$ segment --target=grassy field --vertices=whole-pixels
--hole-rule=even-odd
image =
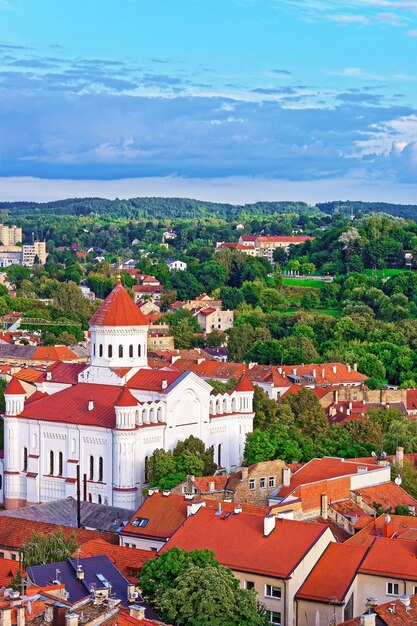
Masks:
[[[327,315],[332,317],[336,319],[342,317],[342,311],[337,309],[314,309],[308,310],[297,308],[291,308],[281,312],[282,315],[289,315],[300,311],[304,311],[307,313],[311,313]]]
[[[307,287],[319,289],[323,287],[323,281],[310,279],[283,278],[283,285],[299,287]]]
[[[362,273],[369,276],[374,276],[379,278],[383,278],[385,277],[387,278],[401,273],[410,270],[402,269],[381,269],[375,270],[369,269],[365,269]]]

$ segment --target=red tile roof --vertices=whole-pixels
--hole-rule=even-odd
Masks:
[[[19,380],[17,378],[13,377],[8,384],[5,389],[5,394],[14,395],[26,395],[26,392]]]
[[[20,416],[29,419],[40,419],[46,421],[100,426],[110,428],[115,427],[115,413],[114,408],[116,400],[120,393],[120,387],[116,386],[84,383],[78,384],[26,405]],[[89,400],[93,400],[93,410],[88,410]]]
[[[95,326],[147,326],[148,322],[143,314],[135,304],[120,282],[119,282],[96,311],[90,321],[90,325]]]
[[[100,538],[110,543],[118,544],[118,539],[117,535],[112,533],[93,530],[81,529],[70,527],[65,527],[44,522],[30,521],[24,519],[0,515],[0,544],[2,547],[19,550],[29,538],[32,531],[47,535],[61,528],[65,537],[69,537],[74,532],[78,543],[82,543],[94,539]]]
[[[289,244],[294,243],[301,243],[310,240],[314,240],[314,237],[308,236],[287,236],[261,236],[257,237],[257,241],[261,243],[265,243],[272,242],[270,243],[279,242],[288,242]]]
[[[33,394],[26,399],[26,404],[29,403],[33,402],[48,396],[47,392],[35,391]]]
[[[388,578],[395,578],[417,580],[417,570],[416,547],[415,541],[376,537],[358,571],[364,574],[382,575]]]
[[[78,381],[78,375],[87,367],[87,363],[74,363],[56,362],[46,370],[50,373],[51,378],[50,382],[69,384],[76,384]],[[46,382],[47,377],[46,372],[38,373],[37,383]]]
[[[246,373],[243,373],[239,380],[234,388],[235,391],[240,392],[252,392],[254,391],[254,387],[252,383],[248,377]]]
[[[163,287],[160,285],[154,285],[144,284],[142,285],[133,285],[132,290],[136,293],[160,293],[163,291]]]
[[[291,476],[290,486],[281,488],[279,492],[279,497],[285,497],[291,493],[297,487],[301,485],[326,480],[333,478],[353,475],[358,473],[359,468],[366,467],[367,471],[381,468],[375,465],[366,465],[362,463],[356,463],[339,458],[327,457],[320,458],[322,459],[315,458],[304,465]]]
[[[331,600],[335,600],[342,604],[354,580],[357,571],[368,549],[363,546],[349,545],[345,543],[331,543],[327,548],[297,593],[295,598],[327,603]]]
[[[102,539],[93,539],[84,543],[80,547],[80,557],[84,558],[92,556],[106,555],[130,582],[137,584],[137,575],[141,570],[144,563],[151,559],[155,558],[155,553],[149,550],[134,549],[117,545],[113,545]]]
[[[407,410],[412,411],[417,411],[417,389],[415,388],[410,388],[412,389],[407,389],[406,396],[406,402]]]
[[[222,474],[222,475],[199,477],[195,477],[194,482],[195,486],[199,489],[201,493],[207,493],[211,491],[210,487],[210,483],[212,483],[214,487],[214,491],[222,491],[225,489],[230,475],[228,474]]]
[[[266,538],[263,533],[264,523],[263,516],[244,512],[227,516],[217,515],[215,510],[203,507],[194,515],[190,516],[161,550],[163,552],[176,547],[189,551],[196,549],[208,549],[213,551],[220,563],[235,570],[282,578],[287,578],[328,528],[323,525],[285,519],[276,519],[276,527]]]
[[[384,510],[394,509],[397,506],[416,507],[417,511],[417,501],[413,498],[401,487],[393,482],[389,481],[380,485],[363,488],[354,493],[362,495],[362,499],[369,507],[374,507],[374,504],[380,504]]]
[[[155,493],[147,497],[134,516],[124,528],[121,532],[122,535],[128,534],[128,535],[159,538],[165,540],[174,534],[187,517],[187,506],[190,501],[179,495],[172,494],[168,496],[164,496],[160,493]],[[149,520],[145,527],[134,526],[134,521],[139,517],[144,518]]]
[[[376,537],[383,537],[386,520],[385,522],[386,515],[382,514],[377,519],[373,518],[367,526],[348,539],[348,544],[365,545],[370,545]],[[391,514],[390,517],[391,522],[390,533],[391,537],[400,539],[413,537],[417,532],[417,519],[413,516],[403,516]],[[413,531],[412,535],[409,531]]]
[[[141,369],[127,382],[127,387],[134,389],[157,391],[163,391],[162,384],[164,380],[167,381],[167,388],[184,375],[184,372],[164,369],[159,370]]]
[[[14,374],[14,376],[20,380],[22,380],[28,382],[33,382],[38,380],[40,374],[40,370],[32,367],[24,367]]]
[[[12,578],[15,577],[19,568],[19,564],[16,561],[11,559],[1,558],[0,561],[0,587],[9,587]]]
[[[165,496],[158,492],[146,498],[133,517],[120,533],[123,534],[141,537],[148,537],[157,538],[165,540],[172,536],[187,518],[187,506],[193,501],[186,499],[181,495],[172,494]],[[262,516],[269,511],[268,507],[259,506],[253,505],[241,504],[242,510],[249,513]],[[198,501],[203,500],[206,504],[205,509],[215,512],[218,506],[218,502],[213,500],[199,498]],[[138,516],[149,520],[145,527],[134,526],[133,523]],[[221,505],[224,512],[232,512],[237,504],[222,502]]]
[[[71,349],[66,346],[60,346],[38,346],[31,357],[31,360],[61,361],[65,361],[78,360],[79,358]]]
[[[126,407],[137,406],[138,402],[136,398],[134,398],[130,391],[125,386],[120,393],[115,403],[116,408],[117,407]]]

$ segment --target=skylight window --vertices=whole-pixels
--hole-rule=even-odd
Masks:
[[[137,517],[132,523],[132,526],[143,528],[146,526],[149,520],[146,518]]]

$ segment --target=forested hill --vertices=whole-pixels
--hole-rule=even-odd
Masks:
[[[380,212],[407,219],[411,219],[417,222],[417,205],[407,205],[379,202],[345,201],[330,201],[332,202],[319,203],[316,205],[322,212],[331,214],[336,212],[353,213],[356,217],[359,214],[365,214],[378,213]]]
[[[381,212],[395,216],[417,221],[417,205],[406,205],[377,202],[345,201],[334,201],[322,203],[313,206],[303,202],[292,201],[270,202],[259,202],[242,205],[225,204],[184,198],[141,197],[126,200],[98,198],[73,198],[44,203],[28,202],[0,202],[0,212],[12,217],[32,217],[44,215],[88,215],[92,214],[133,219],[170,219],[177,218],[190,219],[216,217],[231,221],[252,217],[294,213],[299,214],[319,215],[324,213],[331,214],[339,212],[348,214],[352,213],[356,216]]]
[[[11,216],[62,215],[85,215],[94,214],[139,219],[190,218],[217,217],[229,220],[243,219],[247,215],[263,215],[295,213],[299,214],[308,213],[321,213],[318,209],[303,202],[258,202],[253,204],[239,205],[225,204],[181,198],[171,198],[145,197],[126,200],[111,200],[99,198],[76,198],[44,203],[20,202],[0,202],[0,212],[4,212]]]

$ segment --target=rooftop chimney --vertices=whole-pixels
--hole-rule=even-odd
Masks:
[[[351,365],[349,364],[347,364],[347,369],[349,374],[351,371]]]
[[[209,491],[215,491],[215,483],[214,481],[211,481],[208,483]]]
[[[241,473],[242,477],[242,481],[245,480],[247,480],[248,476],[248,468],[244,467],[242,467]]]
[[[137,605],[131,605],[129,608],[129,612],[130,616],[140,622],[144,620],[145,618],[145,607],[144,607]]]
[[[6,607],[6,608],[0,610],[0,626],[11,626],[11,607]]]
[[[292,370],[294,377],[297,373],[297,368],[293,368],[293,370]]]
[[[290,486],[291,476],[291,469],[288,467],[284,467],[283,470],[283,485],[284,487],[288,487]]]
[[[94,408],[94,404],[93,400],[89,400],[88,405],[88,411],[92,411]]]
[[[165,379],[163,379],[162,382],[161,386],[163,390],[167,389],[168,385],[168,381]]]
[[[397,468],[401,468],[403,467],[404,459],[404,448],[399,446],[397,446],[396,451],[396,457],[395,464]]]
[[[203,500],[196,500],[187,504],[187,517],[192,516],[190,515],[195,515],[202,506],[205,506],[205,501]]]
[[[52,379],[52,373],[49,371],[47,371],[46,374],[46,381],[51,381]]]
[[[395,528],[390,516],[386,515],[383,526],[383,536],[387,538],[391,538],[393,536]]]
[[[25,626],[25,608],[22,604],[21,606],[16,607],[17,613],[17,626]]]
[[[76,573],[78,581],[79,580],[83,580],[84,578],[84,573],[82,565],[78,564],[80,565],[77,565],[77,573]]]
[[[65,622],[66,626],[78,626],[79,617],[78,614],[74,613],[67,613],[65,617]]]
[[[171,492],[169,489],[164,489],[162,493],[162,495],[166,497],[170,496]]]
[[[376,626],[376,614],[374,613],[367,613],[369,614],[365,614],[360,617],[360,626]]]
[[[336,374],[337,372],[337,366],[335,365],[333,365],[333,373]]]
[[[410,608],[411,603],[409,595],[401,595],[400,598],[401,603],[403,604],[406,609],[407,610],[411,609]]]
[[[242,511],[242,506],[240,505],[236,505],[234,508],[234,514],[237,515],[241,513]]]
[[[276,519],[274,514],[266,514],[264,518],[264,536],[266,537],[270,535],[271,533],[275,528],[276,523]]]

